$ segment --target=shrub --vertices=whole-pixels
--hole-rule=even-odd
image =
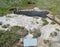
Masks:
[[[12,27],[11,27],[10,31],[14,31],[20,34],[20,37],[24,37],[28,34],[28,30],[23,27],[18,26],[14,26]]]
[[[34,32],[33,37],[33,38],[37,38],[41,36],[41,33],[39,32]]]
[[[43,23],[43,26],[48,24],[49,23],[46,19],[42,19]]]
[[[3,25],[2,28],[7,28],[11,25],[7,24],[5,25]]]
[[[60,31],[57,27],[56,29],[58,31]]]
[[[19,34],[15,33],[17,32],[11,31],[13,32],[9,31],[4,32],[6,31],[1,31],[0,29],[0,47],[12,47],[14,43],[18,40],[19,36]]]
[[[33,33],[32,31],[33,37],[33,38],[37,38],[41,36],[41,33],[39,29],[34,29]]]
[[[51,22],[52,25],[57,24],[55,22]]]
[[[49,43],[51,41],[47,40],[43,40],[45,44]]]
[[[54,37],[57,36],[57,32],[54,32],[50,33],[50,36]]]

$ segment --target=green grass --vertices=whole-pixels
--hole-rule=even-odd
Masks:
[[[9,8],[0,8],[0,16],[2,16],[8,13],[10,13]]]
[[[15,0],[0,0],[0,16],[2,16],[6,14],[12,12],[8,10],[11,8],[16,7],[20,7],[20,9],[28,9],[36,7],[34,6],[36,5],[30,4],[28,6],[28,1],[34,2],[32,1],[34,0],[17,0],[19,1]]]
[[[10,12],[8,9],[14,7],[19,7],[23,9],[32,8],[36,6],[40,8],[41,9],[46,9],[52,12],[53,15],[57,15],[55,14],[60,15],[60,0],[17,0],[19,1],[15,0],[0,0],[0,16],[6,14]],[[33,2],[35,2],[34,6],[33,4],[29,5],[27,3],[28,1]],[[3,9],[3,10],[2,11],[2,9]],[[60,17],[60,16],[59,15],[59,17]]]
[[[39,7],[41,9],[45,9],[51,11],[54,16],[55,16],[59,15],[58,18],[60,18],[60,4],[60,0],[37,0],[37,4],[36,2],[37,7]]]

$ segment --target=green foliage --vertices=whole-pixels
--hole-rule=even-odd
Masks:
[[[18,26],[12,26],[10,30],[12,31],[16,31],[14,32],[21,30],[19,29],[23,27]]]
[[[4,34],[4,30],[0,30],[0,37]]]
[[[0,16],[4,16],[2,15],[6,14],[10,13],[9,8],[0,8]]]
[[[28,31],[23,27],[18,26],[14,26],[10,28],[6,31],[2,30],[0,30],[0,47],[13,47],[14,46],[16,42],[18,42],[20,38],[25,37],[28,33]]]
[[[12,47],[16,40],[17,41],[19,37],[19,33],[18,35],[17,33],[13,31],[14,32],[8,31],[4,31],[0,30],[0,47]]]
[[[14,46],[16,42],[18,42],[20,38],[25,37],[28,33],[28,32],[24,27],[16,26],[12,26],[11,28],[6,31],[2,30],[0,30],[0,47],[13,47]],[[7,25],[9,24],[5,25],[4,24],[4,28],[7,28]],[[19,46],[20,46],[20,45],[19,44]]]
[[[42,19],[43,23],[43,26],[47,25],[49,23],[46,19]]]
[[[34,31],[30,32],[33,34],[33,38],[37,38],[41,36],[41,33],[39,29],[34,29]]]
[[[9,24],[5,24],[7,25],[3,25],[2,28],[8,28],[9,26]]]
[[[15,0],[0,0],[0,16],[4,15],[5,14],[10,13],[9,9],[12,7],[15,7],[20,5],[20,0],[19,1]]]
[[[10,30],[13,31],[18,32],[16,33],[20,34],[20,37],[24,37],[28,34],[28,30],[23,27],[17,26],[13,26],[13,28],[12,26]]]
[[[57,32],[54,32],[50,33],[50,36],[54,37],[57,36]]]
[[[0,0],[0,7],[3,8],[8,8],[18,6],[20,5],[20,0],[16,1],[18,0],[1,0],[3,1]]]
[[[9,8],[7,9],[14,7],[27,8],[33,8],[35,6],[39,7],[41,9],[46,9],[52,12],[53,15],[57,15],[56,14],[60,15],[60,0],[0,0],[0,8],[4,8],[2,12],[2,9],[0,9],[0,15],[3,14],[5,14],[9,12],[10,11],[5,8]],[[29,5],[28,6],[28,2],[34,2],[36,4]]]
[[[28,5],[28,2],[35,2],[35,0],[0,0],[0,16],[4,15],[5,14],[10,13],[9,9],[12,8],[16,7],[20,7],[22,9],[33,8],[35,6],[32,4]]]
[[[55,22],[51,22],[52,25],[57,24]]]
[[[46,44],[50,42],[49,40],[44,40],[45,45]]]
[[[58,31],[60,31],[57,27],[56,29]]]
[[[60,0],[37,0],[37,4],[36,2],[37,7],[39,7],[41,9],[46,9],[52,12],[53,15],[57,15],[55,14],[60,15]]]
[[[41,36],[41,32],[37,32],[37,31],[33,33],[33,38],[37,38]]]

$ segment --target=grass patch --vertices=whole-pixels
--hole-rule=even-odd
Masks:
[[[0,16],[2,16],[6,14],[10,13],[9,8],[0,8]]]
[[[54,32],[50,33],[50,36],[54,37],[57,36],[57,32]]]
[[[15,0],[1,0],[3,1],[0,0],[0,16],[2,16],[11,12],[8,10],[12,8],[19,7],[21,9],[28,9],[36,7],[34,6],[36,5],[32,3],[36,1],[28,0],[17,0],[19,1]],[[31,4],[28,4],[28,2],[31,2]]]

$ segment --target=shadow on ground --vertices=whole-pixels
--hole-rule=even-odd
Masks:
[[[18,12],[14,11],[14,15],[15,14],[25,15],[33,17],[34,16],[38,16],[44,18],[48,17],[47,16],[48,13],[49,15],[49,12],[47,11],[41,11],[43,12],[37,11],[20,11]]]

